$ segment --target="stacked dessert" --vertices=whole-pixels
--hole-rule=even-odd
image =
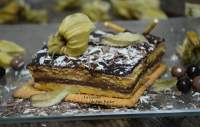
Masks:
[[[165,51],[164,41],[160,38],[149,34],[143,34],[128,32],[112,33],[99,30],[96,30],[94,24],[90,21],[88,17],[82,14],[74,14],[65,18],[61,24],[57,33],[50,37],[48,44],[36,53],[32,61],[28,66],[29,69],[32,74],[33,78],[36,83],[32,85],[35,89],[45,91],[50,91],[68,89],[75,89],[75,93],[68,94],[65,96],[65,100],[74,102],[105,105],[110,106],[123,107],[125,106],[130,107],[134,106],[137,100],[144,92],[165,70],[165,66],[159,63]]]

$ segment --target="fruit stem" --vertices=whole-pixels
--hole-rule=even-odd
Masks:
[[[157,25],[159,21],[158,19],[154,19],[153,22],[152,22],[149,24],[147,26],[144,30],[143,35],[148,35]]]
[[[130,31],[123,27],[119,25],[114,23],[115,22],[107,21],[105,23],[104,21],[104,26],[108,28],[112,29],[118,32],[130,32]]]
[[[187,36],[191,43],[196,47],[196,46],[200,46],[200,41],[197,33],[192,31],[188,31],[190,32],[187,32]]]

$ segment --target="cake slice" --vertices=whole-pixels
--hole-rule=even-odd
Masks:
[[[146,40],[142,42],[127,46],[111,46],[105,44],[105,36],[110,35],[115,35],[115,34],[102,31],[98,30],[90,33],[88,47],[82,55],[78,57],[71,57],[67,55],[49,54],[47,45],[45,46],[35,54],[35,56],[31,62],[28,67],[31,72],[35,82],[39,83],[33,87],[43,90],[53,90],[57,88],[62,86],[67,87],[73,87],[78,88],[81,94],[97,95],[110,97],[123,98],[130,98],[133,94],[135,90],[139,87],[137,84],[140,78],[150,69],[155,65],[158,64],[165,51],[164,40],[149,34],[145,36]]]

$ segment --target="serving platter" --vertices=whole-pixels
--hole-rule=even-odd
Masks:
[[[190,93],[184,95],[179,93],[175,87],[166,90],[161,92],[158,92],[152,87],[141,97],[139,102],[136,107],[127,109],[128,108],[109,108],[96,105],[76,104],[77,103],[63,102],[57,106],[53,106],[46,108],[37,108],[31,107],[30,101],[26,100],[12,98],[12,90],[21,85],[27,80],[31,78],[31,77],[28,71],[24,69],[24,70],[19,73],[8,70],[7,76],[3,78],[0,82],[1,86],[0,87],[0,123],[20,122],[41,121],[76,120],[106,119],[121,118],[146,117],[161,116],[159,117],[172,116],[183,116],[200,115],[200,93],[191,91]],[[26,55],[25,57],[26,63],[29,63],[33,54],[43,45],[44,42],[48,40],[48,36],[56,32],[58,24],[31,25],[32,24],[20,24],[18,25],[4,25],[0,26],[0,39],[4,39],[13,41],[24,47],[26,50]],[[177,44],[182,42],[185,36],[187,31],[194,31],[200,34],[200,18],[176,18],[165,21],[160,21],[159,25],[154,30],[152,33],[158,36],[165,38],[166,43],[167,51],[164,57],[163,62],[169,67],[173,65],[179,64],[179,61],[175,51]],[[147,21],[115,21],[119,24],[124,27],[136,32],[142,32],[145,27],[148,23]],[[97,23],[97,27],[100,29],[107,30],[101,23]],[[171,74],[167,73],[161,78],[169,78]]]

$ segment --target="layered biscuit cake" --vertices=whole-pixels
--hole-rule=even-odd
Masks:
[[[115,33],[111,33],[97,30],[90,34],[89,39],[88,47],[82,55],[78,57],[73,57],[65,55],[51,54],[48,53],[48,48],[49,47],[45,46],[40,50],[36,53],[32,61],[28,67],[31,72],[34,79],[38,84],[36,88],[43,90],[52,90],[56,88],[61,86],[68,87],[75,87],[80,90],[80,93],[85,94],[97,95],[104,96],[122,98],[130,98],[134,91],[137,87],[138,82],[143,76],[149,70],[155,65],[158,64],[165,51],[164,40],[158,37],[149,34],[145,36],[146,40],[144,42],[136,43],[132,45],[121,47],[106,45],[104,42],[104,36],[113,34]]]

